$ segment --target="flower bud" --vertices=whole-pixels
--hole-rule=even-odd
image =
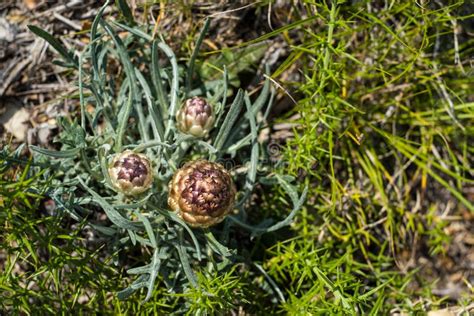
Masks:
[[[212,128],[215,120],[213,109],[207,102],[204,98],[198,97],[194,97],[187,100],[180,109],[177,114],[177,126],[180,131],[186,134],[192,135],[196,137],[203,137],[207,135]]]
[[[115,156],[109,166],[108,170],[112,183],[116,190],[125,194],[126,195],[136,195],[142,193],[150,188],[153,178],[151,164],[147,157],[142,154],[135,153],[129,150],[127,150],[122,153]]]
[[[173,211],[177,212],[179,217],[186,221],[190,226],[205,228],[221,222],[233,209],[235,200],[236,190],[235,186],[229,173],[222,165],[204,160],[198,160],[187,163],[175,173],[169,184],[169,191],[168,204]]]

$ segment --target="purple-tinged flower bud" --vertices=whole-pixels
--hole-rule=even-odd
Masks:
[[[109,166],[108,170],[112,183],[116,190],[130,196],[142,193],[150,188],[153,178],[150,160],[145,155],[136,153],[135,152],[127,150],[122,153],[116,155]]]
[[[177,126],[180,131],[186,134],[192,135],[196,137],[205,137],[209,132],[212,128],[215,120],[213,109],[204,98],[198,97],[194,97],[187,100],[179,110],[177,114]]]
[[[235,201],[236,189],[229,172],[222,165],[204,160],[198,160],[187,163],[176,172],[169,184],[169,189],[168,204],[173,211],[177,212],[178,216],[188,223],[191,226],[205,228],[216,224],[220,222],[233,210]]]

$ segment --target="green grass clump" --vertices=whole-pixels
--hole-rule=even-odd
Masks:
[[[168,313],[175,311],[188,312],[194,315],[197,312],[230,310],[249,303],[246,298],[249,292],[236,271],[237,266],[226,273],[212,276],[198,275],[199,288],[192,288],[184,294],[167,293],[163,283],[158,282],[149,302],[143,303],[143,297],[136,296],[124,301],[119,299],[114,293],[126,287],[132,282],[132,278],[116,265],[113,261],[125,262],[129,265],[141,263],[149,254],[137,252],[128,252],[128,258],[119,257],[107,244],[107,240],[94,233],[85,220],[78,222],[73,221],[50,200],[44,197],[51,188],[51,182],[42,180],[42,172],[37,173],[38,167],[20,156],[21,150],[14,152],[5,147],[0,153],[0,242],[2,246],[0,254],[0,310],[9,314],[54,314],[58,311],[76,314],[89,314],[99,312],[109,315],[116,315]]]
[[[287,172],[295,176],[304,175],[304,182],[310,185],[309,197],[304,214],[294,228],[297,237],[282,242],[271,249],[267,263],[271,274],[286,291],[289,299],[281,305],[289,314],[319,313],[378,314],[398,310],[411,312],[435,309],[446,304],[466,304],[471,294],[466,286],[463,296],[457,301],[435,296],[425,274],[419,270],[418,259],[423,256],[435,261],[440,259],[434,255],[446,253],[451,239],[444,228],[453,220],[463,219],[458,214],[474,211],[474,206],[465,189],[473,184],[473,123],[474,114],[472,69],[469,62],[474,41],[467,34],[472,31],[467,21],[473,17],[466,12],[468,5],[460,2],[447,6],[431,3],[406,2],[376,3],[369,1],[356,4],[308,4],[297,8],[302,20],[309,18],[289,42],[293,52],[273,75],[278,76],[293,65],[301,67],[303,82],[285,82],[284,86],[293,87],[299,95],[298,103],[289,116],[297,117],[294,138],[286,143]]]
[[[80,305],[83,296],[95,299],[114,285],[110,281],[116,279],[116,270],[106,262],[102,262],[100,256],[102,246],[85,245],[85,237],[81,233],[84,223],[78,223],[73,229],[63,215],[56,212],[48,214],[42,196],[49,187],[49,183],[41,181],[41,173],[36,173],[30,161],[22,161],[17,153],[11,153],[6,147],[0,154],[0,228],[0,240],[2,248],[0,283],[0,311],[32,314],[43,313],[54,313],[58,310],[94,310]]]

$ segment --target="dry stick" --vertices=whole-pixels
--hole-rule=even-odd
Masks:
[[[82,0],[73,0],[68,3],[63,5],[60,5],[47,10],[38,14],[38,16],[50,15],[52,11],[53,12],[61,12],[67,9],[72,9],[72,7],[83,4],[85,2]]]
[[[156,20],[155,19],[155,23],[152,34],[152,38],[155,39],[160,21],[164,18],[164,13],[165,9],[164,2],[160,1],[160,11],[158,16]]]
[[[295,105],[299,104],[297,102],[289,92],[287,89],[286,89],[280,84],[275,80],[269,76],[265,74],[264,73],[264,77],[270,80],[271,81],[280,89],[290,98]]]
[[[440,90],[441,94],[441,95],[445,100],[447,102],[448,106],[446,109],[448,113],[451,118],[456,124],[458,126],[464,131],[465,127],[458,121],[455,115],[455,109],[454,104],[448,93],[446,88],[443,82],[440,77],[441,76],[436,76],[436,81]],[[435,70],[437,70],[437,66],[435,63],[434,66]]]
[[[67,86],[57,85],[56,87],[46,88],[40,89],[42,88],[37,89],[33,89],[31,90],[13,93],[12,92],[11,96],[22,96],[34,94],[40,94],[49,93],[53,92],[62,91],[67,88]]]
[[[78,24],[67,18],[56,12],[54,12],[53,15],[56,19],[70,26],[74,29],[78,31],[81,31],[82,29],[82,27]]]
[[[267,14],[267,21],[268,25],[273,32],[274,30],[274,29],[271,22],[271,18],[272,6],[272,2],[270,1],[268,6],[269,6]]]
[[[0,88],[0,95],[1,97],[8,88],[12,82],[22,71],[28,64],[32,62],[31,56],[28,57],[17,64],[15,66],[4,81],[3,82]]]
[[[455,115],[454,103],[453,103],[441,78],[440,75],[436,76],[436,81],[437,85],[433,84],[433,85],[442,98],[444,98],[448,105],[446,109],[448,114],[457,126],[459,126],[464,132],[465,128],[458,120]],[[435,59],[438,53],[440,46],[440,38],[438,30],[436,33],[434,50],[433,55],[433,59]],[[458,48],[456,30],[454,29],[455,53],[455,63],[459,58],[459,54],[458,49],[456,50],[456,46]],[[456,24],[451,17],[449,13],[446,14],[450,17],[450,20],[454,27],[456,28]],[[433,63],[433,65],[435,72],[438,72],[438,67],[437,63]],[[436,1],[440,7],[444,6],[438,1]],[[463,72],[462,64],[459,60],[459,64]]]
[[[225,11],[215,13],[208,16],[209,18],[212,17],[229,13],[241,10],[251,6],[253,6],[261,2],[262,1],[258,1],[258,2],[251,3],[247,5],[234,9],[227,10]]]

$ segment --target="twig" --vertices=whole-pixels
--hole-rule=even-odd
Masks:
[[[209,17],[213,17],[215,16],[222,15],[233,12],[237,11],[242,10],[248,7],[253,6],[260,3],[262,1],[258,1],[258,2],[251,3],[247,5],[234,9],[232,9],[220,12],[217,12],[213,14],[209,15]]]
[[[30,56],[20,62],[14,66],[14,67],[7,77],[8,78],[4,79],[2,84],[0,88],[0,95],[1,97],[8,88],[12,82],[31,61],[31,56]]]
[[[67,18],[56,12],[54,12],[53,15],[55,18],[64,23],[67,25],[71,26],[74,29],[78,31],[81,31],[82,29],[82,27],[78,24]]]
[[[264,77],[268,79],[274,83],[277,87],[284,91],[286,95],[290,98],[295,105],[299,104],[297,102],[292,96],[287,89],[286,89],[275,80],[269,76],[265,74],[264,73]]]
[[[50,9],[45,11],[38,14],[38,16],[50,15],[53,12],[61,12],[67,10],[65,9],[70,9],[75,6],[83,4],[85,2],[82,0],[73,0],[68,3],[63,5],[56,6]]]

